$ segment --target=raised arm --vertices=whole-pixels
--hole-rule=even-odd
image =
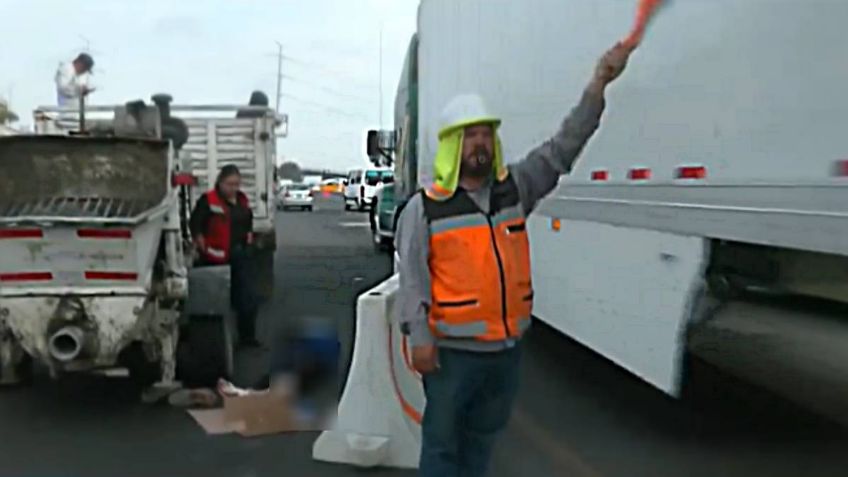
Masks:
[[[567,116],[556,134],[550,139],[530,152],[525,159],[511,167],[511,173],[515,175],[520,191],[522,203],[526,213],[531,212],[540,199],[552,191],[561,175],[569,173],[586,144],[598,128],[605,105],[604,94],[607,86],[619,76],[624,69],[632,49],[621,45],[616,45],[601,58],[597,66],[592,79],[584,91],[579,104]]]

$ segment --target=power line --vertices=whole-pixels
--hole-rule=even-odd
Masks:
[[[352,78],[349,74],[312,62],[303,60],[286,55],[283,58],[293,63],[305,67],[323,71],[326,73],[346,78],[349,83],[358,83],[361,89],[369,89],[373,87],[373,83],[367,83],[357,79]]]
[[[282,93],[281,96],[295,101],[303,104],[322,109],[328,112],[340,115],[358,119],[369,120],[364,115],[358,114],[353,114],[349,112],[324,104],[307,100],[302,99],[291,95]]]
[[[310,87],[338,97],[350,99],[370,103],[368,104],[373,104],[373,100],[358,96],[337,91],[329,87],[310,81],[300,79],[300,78],[289,75],[283,75],[284,78]]]

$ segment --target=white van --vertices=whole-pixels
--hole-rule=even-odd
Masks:
[[[359,210],[363,210],[370,206],[376,191],[379,184],[393,183],[394,179],[393,169],[386,167],[366,167],[366,168],[350,170],[344,188],[344,194],[345,210],[349,210],[354,207]]]

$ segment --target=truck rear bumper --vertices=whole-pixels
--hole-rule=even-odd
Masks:
[[[0,325],[10,331],[20,345],[30,356],[54,370],[80,371],[93,368],[114,366],[121,351],[131,342],[137,340],[148,342],[154,339],[150,330],[154,315],[146,296],[37,296],[4,298],[0,307]],[[62,329],[68,327],[79,329],[85,336],[87,342],[84,352],[76,359],[66,362],[60,362],[51,353],[49,344],[52,336]]]

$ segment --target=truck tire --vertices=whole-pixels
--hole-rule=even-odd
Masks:
[[[214,387],[219,379],[232,379],[234,364],[234,348],[231,327],[225,318],[220,316],[191,316],[183,351],[181,358],[182,364],[180,372],[181,378],[188,387]]]

